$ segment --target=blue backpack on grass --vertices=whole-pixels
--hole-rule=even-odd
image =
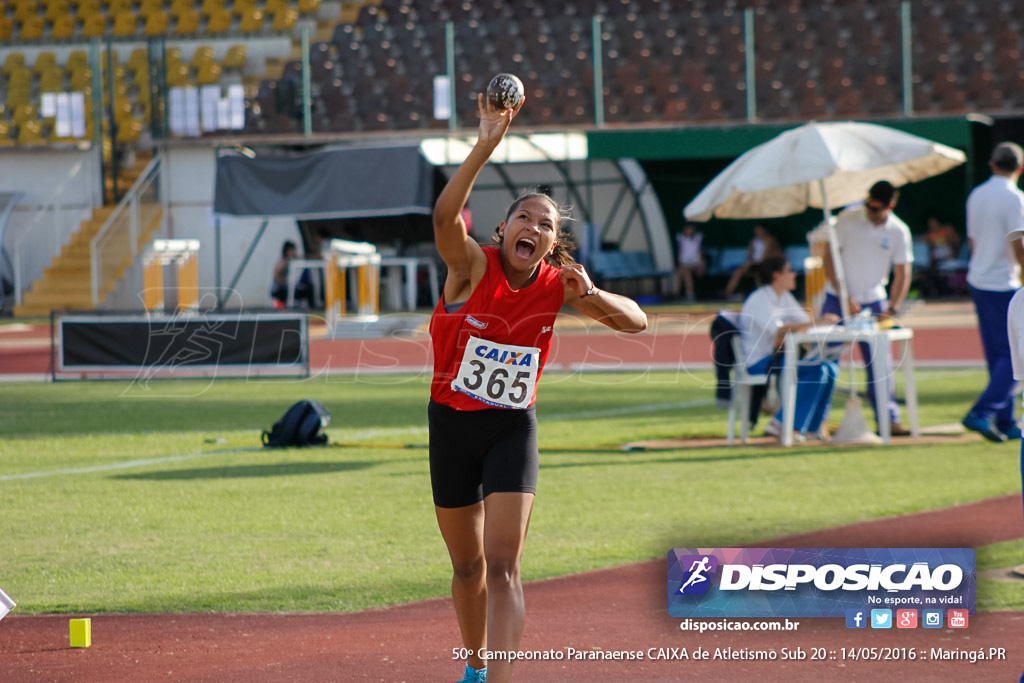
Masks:
[[[322,430],[329,424],[330,415],[326,408],[317,400],[307,399],[298,402],[291,406],[281,419],[273,425],[271,431],[262,431],[262,443],[267,448],[284,447],[323,446],[328,442],[327,436]]]

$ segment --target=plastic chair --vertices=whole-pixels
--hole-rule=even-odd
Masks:
[[[18,139],[17,141],[19,145],[39,145],[44,144],[48,141],[42,136],[42,127],[39,120],[28,120],[19,125]]]
[[[25,40],[36,40],[42,38],[44,30],[45,23],[43,18],[39,16],[29,16],[22,22],[20,30],[19,38]]]
[[[167,34],[169,23],[169,15],[163,12],[153,11],[145,16],[145,20],[144,34],[147,36],[157,36]]]
[[[208,21],[206,30],[211,33],[225,33],[231,28],[231,12],[222,8],[218,10],[212,10],[208,15]]]
[[[51,51],[45,51],[38,53],[32,67],[32,70],[37,73],[42,73],[57,66],[56,57],[55,53]]]
[[[284,9],[273,14],[273,31],[290,31],[295,28],[295,24],[299,19],[299,13],[293,9]]]
[[[178,14],[175,29],[175,34],[182,35],[198,33],[201,15],[197,12],[193,10],[187,10]]]
[[[292,30],[296,24],[298,16],[296,11],[290,8],[277,12],[274,16],[272,27],[274,31],[283,32]]]
[[[107,16],[100,14],[96,14],[87,17],[83,22],[82,37],[100,37],[105,34],[107,27]]]
[[[23,53],[17,52],[9,52],[5,58],[2,70],[4,73],[9,75],[14,72],[24,70],[27,68],[25,64],[25,57]]]
[[[113,33],[117,36],[130,36],[135,35],[137,28],[137,20],[135,15],[130,11],[120,11],[114,18]]]
[[[223,69],[241,69],[246,65],[247,53],[246,46],[242,45],[234,45],[229,47],[225,55],[222,65]]]
[[[239,29],[244,33],[252,33],[261,31],[263,27],[263,11],[256,9],[248,9],[242,16]]]
[[[215,62],[210,62],[202,65],[197,71],[196,83],[199,85],[214,85],[220,82],[221,74],[221,66]]]
[[[728,412],[727,444],[732,445],[735,439],[735,424],[737,419],[741,421],[740,432],[740,442],[745,444],[749,436],[750,426],[750,409],[752,398],[753,388],[767,384],[769,375],[765,374],[752,374],[748,372],[744,359],[744,355],[739,332],[732,335],[730,342],[732,346],[735,362],[732,368],[732,389]]]
[[[10,124],[6,121],[0,120],[0,146],[12,146],[16,143],[11,136]]]
[[[51,37],[57,39],[66,39],[74,37],[76,30],[76,21],[74,16],[70,15],[64,15],[57,18],[53,23]]]
[[[194,69],[199,69],[204,65],[213,62],[215,57],[215,51],[213,47],[209,46],[198,46],[195,50],[189,63],[189,66]]]
[[[60,18],[67,15],[69,12],[68,4],[66,0],[50,0],[46,4],[46,11],[45,18],[49,21],[55,23]]]

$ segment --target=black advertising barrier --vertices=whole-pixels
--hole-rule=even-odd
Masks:
[[[168,316],[148,316],[116,314],[54,314],[54,379],[136,376],[150,378],[166,377],[251,376],[309,376],[307,318],[303,315],[268,312],[264,313],[193,313]]]

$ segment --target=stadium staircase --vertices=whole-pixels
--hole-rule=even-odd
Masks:
[[[90,219],[82,221],[78,229],[23,297],[23,303],[14,307],[14,315],[20,317],[49,316],[53,310],[95,310],[92,298],[92,280],[91,243],[103,226],[114,213],[117,207],[109,205],[94,208]],[[114,247],[113,253],[119,264],[108,272],[101,285],[99,295],[101,305],[113,290],[133,261],[133,255],[128,242]],[[146,245],[154,238],[162,223],[162,208],[159,203],[144,203],[139,212],[144,218],[138,240],[136,253],[141,253]],[[124,179],[135,179],[151,159],[141,156],[134,167],[125,170]],[[106,256],[111,257],[111,247],[107,247]]]

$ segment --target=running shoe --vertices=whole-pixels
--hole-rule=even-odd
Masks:
[[[969,430],[977,432],[987,439],[994,442],[1005,442],[1008,437],[996,428],[992,419],[969,414],[962,421],[963,426]]]
[[[462,679],[456,682],[458,683],[483,683],[486,681],[487,671],[485,667],[478,670],[472,667],[467,665]]]

